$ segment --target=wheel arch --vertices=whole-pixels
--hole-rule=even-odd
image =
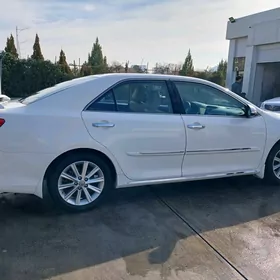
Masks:
[[[269,156],[272,150],[278,145],[280,145],[280,140],[279,138],[277,142],[275,142],[275,143],[270,149],[267,154],[265,159],[265,163],[266,165]]]
[[[46,170],[44,174],[43,181],[43,197],[47,196],[48,190],[48,185],[47,183],[45,184],[49,175],[58,163],[60,161],[71,154],[86,153],[94,155],[99,157],[107,163],[112,173],[113,179],[116,185],[117,179],[117,171],[115,166],[111,159],[105,154],[97,150],[88,148],[77,148],[75,149],[69,150],[61,154],[54,159],[49,165]]]

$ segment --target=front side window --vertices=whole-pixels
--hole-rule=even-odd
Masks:
[[[182,100],[186,114],[211,115],[239,116],[245,116],[245,105],[239,101],[219,90],[210,86],[196,83],[178,82],[174,82],[177,89]]]
[[[141,82],[137,81],[131,82],[126,82],[116,86],[104,95],[89,106],[87,110],[102,111],[115,111],[120,112],[143,113],[173,113],[172,106],[170,97],[166,83],[163,81],[145,81]]]

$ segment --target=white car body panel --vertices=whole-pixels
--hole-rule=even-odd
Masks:
[[[183,167],[183,176],[197,176],[210,175],[219,171],[219,173],[228,173],[245,172],[254,173],[258,168],[262,158],[266,140],[266,128],[264,120],[261,116],[250,118],[219,116],[189,115],[184,115],[183,118],[185,122],[187,133],[187,149]],[[206,127],[200,130],[192,130],[186,126],[198,122]]]
[[[183,122],[180,115],[128,113],[123,114],[107,112],[100,112],[84,111],[82,115],[86,126],[93,139],[102,144],[112,152],[122,168],[125,175],[132,180],[142,180],[174,178],[181,177],[181,169],[183,158],[185,151],[185,130]],[[91,124],[105,122],[114,124],[114,127],[95,127]]]
[[[0,110],[0,118],[4,118],[6,122],[0,129],[0,192],[28,193],[43,197],[43,183],[44,175],[51,162],[63,153],[76,149],[83,148],[92,149],[100,152],[110,159],[115,168],[117,176],[116,187],[122,187],[149,184],[154,184],[221,177],[227,177],[228,173],[243,172],[256,174],[261,177],[266,158],[273,145],[280,139],[280,132],[278,128],[280,121],[280,115],[257,108],[260,116],[249,118],[228,118],[208,116],[207,118],[202,116],[159,114],[150,115],[146,114],[91,112],[83,111],[86,105],[111,86],[125,79],[175,79],[187,81],[196,79],[162,75],[134,74],[110,74],[83,78],[68,82],[53,88],[53,94],[33,103],[27,105],[17,102],[11,102],[3,104]],[[93,128],[92,123],[106,120],[115,124],[115,128]],[[206,129],[199,131],[189,131],[187,124],[196,122],[205,123]],[[199,82],[215,87],[231,95],[245,103],[254,105],[223,88],[206,81],[199,80]],[[251,151],[220,152],[231,148],[250,148]],[[191,152],[204,149],[209,151],[199,155]]]

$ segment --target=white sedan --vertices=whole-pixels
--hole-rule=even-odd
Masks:
[[[280,133],[278,129],[280,122],[280,115],[258,108],[249,102],[228,90],[207,81],[188,77],[141,74],[106,74],[74,79],[43,90],[34,95],[15,102],[4,102],[0,104],[0,192],[25,193],[34,194],[42,199],[48,192],[57,205],[72,211],[80,211],[87,210],[100,203],[113,188],[117,188],[237,176],[252,174],[260,178],[266,177],[276,183],[280,184]]]

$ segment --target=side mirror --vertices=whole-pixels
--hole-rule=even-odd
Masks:
[[[249,105],[246,105],[245,112],[246,117],[249,118],[253,117],[258,115],[257,109],[253,106]]]

